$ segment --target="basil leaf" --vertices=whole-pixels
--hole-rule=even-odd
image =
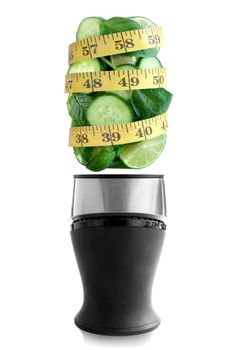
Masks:
[[[73,149],[76,159],[83,165],[87,165],[90,160],[92,157],[93,151],[93,147],[74,147]]]
[[[101,35],[105,35],[115,33],[133,30],[140,29],[144,28],[139,24],[133,20],[128,18],[117,17],[113,17],[109,19],[104,21],[100,24],[100,33]]]
[[[92,102],[93,101],[93,97],[89,95],[80,93],[73,93],[75,94],[70,94],[67,103],[68,111],[74,123],[75,120],[75,126],[84,126],[88,125],[87,120],[86,122],[85,114],[89,106]]]
[[[168,109],[172,99],[172,94],[163,88],[159,88],[155,89],[133,90],[131,102],[134,110],[139,120],[140,119],[144,119],[149,118],[165,113]]]
[[[70,94],[68,98],[67,105],[69,114],[72,118],[71,127],[86,126],[87,124],[86,117],[85,119],[85,114],[90,104],[93,100],[93,97],[88,95],[79,93],[74,93],[76,94]],[[92,147],[84,148],[77,147],[73,147],[74,154],[77,159],[81,164],[86,165],[90,159],[92,155]]]
[[[128,169],[128,167],[122,162],[120,158],[117,158],[111,163],[110,168],[116,168],[121,169],[123,168]]]
[[[119,157],[124,150],[124,145],[116,145],[118,146],[113,146],[115,147],[116,157]]]
[[[109,167],[116,157],[116,152],[114,149],[114,147],[108,147],[102,146],[104,147],[96,147],[98,148],[94,150],[96,153],[92,158],[88,164],[85,166],[90,170],[95,171],[99,171],[104,170],[104,169]]]

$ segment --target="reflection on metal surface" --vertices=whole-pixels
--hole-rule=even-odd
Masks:
[[[126,175],[110,176],[103,175],[95,176],[89,176],[78,176],[74,177],[74,185],[72,209],[72,218],[78,217],[78,216],[91,214],[118,213],[126,214],[133,213],[145,214],[154,216],[161,220],[165,221],[166,215],[166,206],[164,180],[163,175],[145,176],[124,176]]]

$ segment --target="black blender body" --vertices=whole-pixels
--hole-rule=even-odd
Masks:
[[[84,295],[84,301],[81,309],[75,318],[75,324],[81,329],[95,333],[109,335],[129,335],[143,333],[153,330],[159,325],[160,319],[153,309],[151,301],[152,286],[164,239],[166,227],[165,223],[166,211],[164,185],[163,176],[125,176],[105,175],[101,176],[75,176],[72,216],[73,220],[71,235],[75,254],[82,280]]]

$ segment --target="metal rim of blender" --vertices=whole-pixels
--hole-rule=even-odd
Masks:
[[[162,178],[166,175],[162,174],[151,175],[143,174],[144,175],[140,174],[136,175],[128,174],[115,174],[117,175],[111,174],[101,174],[97,175],[89,174],[90,175],[84,174],[80,174],[82,175],[73,175],[73,177],[74,179],[79,178],[90,178],[94,179],[103,178],[135,178],[133,179],[146,178],[150,179],[157,178]]]
[[[162,174],[137,174],[139,175],[131,174],[80,174],[78,174],[73,175],[74,180],[75,179],[111,179],[115,178],[124,179],[153,179],[158,178],[162,179],[166,175]],[[167,221],[167,216],[163,215],[133,212],[125,213],[118,213],[111,212],[107,213],[104,213],[104,215],[109,216],[119,216],[117,215],[128,216],[149,217],[164,222],[166,225]],[[84,214],[73,216],[72,219],[73,221],[81,219],[86,217],[87,216],[100,216],[103,214],[101,213],[96,213],[98,212],[91,214]]]
[[[156,220],[161,221],[166,224],[167,224],[167,216],[158,215],[156,214],[152,214],[132,212],[125,213],[121,212],[116,213],[114,212],[102,213],[98,212],[100,213],[85,214],[77,215],[72,217],[72,222],[77,221],[82,219],[98,217],[120,217],[135,217],[139,218],[152,219]]]

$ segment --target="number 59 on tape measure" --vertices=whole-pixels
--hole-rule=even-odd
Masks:
[[[94,37],[92,37],[75,42],[69,45],[69,64],[76,63],[74,62],[95,58],[119,54],[141,50],[151,48],[157,48],[161,47],[162,43],[162,31],[161,27],[149,27],[142,29],[140,29],[105,35],[101,35]]]

